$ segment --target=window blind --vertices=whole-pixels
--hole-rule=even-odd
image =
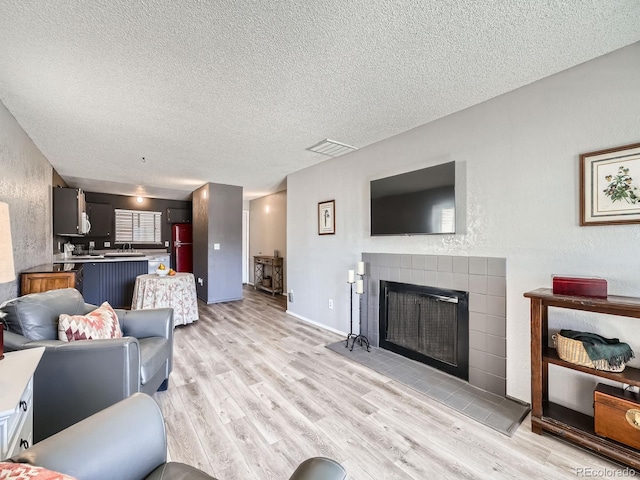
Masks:
[[[115,243],[141,243],[156,244],[161,243],[161,212],[115,209]]]

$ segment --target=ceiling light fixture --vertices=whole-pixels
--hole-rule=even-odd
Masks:
[[[352,151],[357,150],[357,148],[343,143],[328,139],[326,139],[306,149],[307,150],[329,156],[336,157]]]
[[[137,196],[136,199],[137,203],[141,204],[142,202],[143,204],[144,198],[141,196]]]

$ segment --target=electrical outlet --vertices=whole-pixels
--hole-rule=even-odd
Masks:
[[[218,243],[214,243],[214,250],[220,250],[220,244]]]
[[[334,300],[330,299],[328,301],[328,307],[329,309],[333,309],[334,303],[333,305],[333,301]]]
[[[109,241],[105,241],[103,245],[104,245],[105,248],[109,248],[111,244],[110,243]]]
[[[169,247],[169,241],[165,241],[164,244],[165,247]]]
[[[203,280],[202,278],[198,278],[198,284],[201,286],[203,286]]]
[[[93,241],[89,241],[89,246],[90,248],[95,247],[95,242]]]
[[[295,302],[294,301],[294,294],[293,290],[290,290],[288,296],[288,301],[291,303]]]

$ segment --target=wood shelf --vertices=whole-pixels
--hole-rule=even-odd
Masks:
[[[640,451],[615,441],[596,435],[594,428],[594,419],[590,416],[551,402],[545,402],[544,407],[545,414],[540,418],[532,418],[532,429],[537,427],[554,434],[566,440],[605,456],[636,469],[640,469]]]
[[[640,387],[640,370],[627,366],[623,372],[618,373],[602,371],[573,364],[559,358],[555,349],[548,346],[548,307],[555,307],[636,318],[640,318],[640,298],[617,296],[610,296],[606,299],[556,295],[548,288],[541,288],[524,294],[531,302],[531,384],[532,400],[531,423],[533,432],[540,434],[544,431],[554,434],[566,440],[636,469],[640,469],[640,451],[595,433],[593,417],[581,413],[566,407],[550,402],[548,398],[549,384],[547,367],[551,364],[603,378]]]
[[[545,347],[543,350],[543,355],[544,361],[550,364],[558,365],[567,368],[603,378],[640,387],[640,369],[638,369],[626,366],[624,371],[617,373],[598,370],[573,364],[565,361],[559,358],[556,349],[549,347]]]

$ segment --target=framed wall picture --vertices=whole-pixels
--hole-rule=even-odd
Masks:
[[[319,202],[318,207],[318,234],[320,235],[335,234],[335,200],[331,200],[329,201]]]
[[[584,226],[640,223],[640,143],[610,149],[581,154],[580,159],[580,225]]]

